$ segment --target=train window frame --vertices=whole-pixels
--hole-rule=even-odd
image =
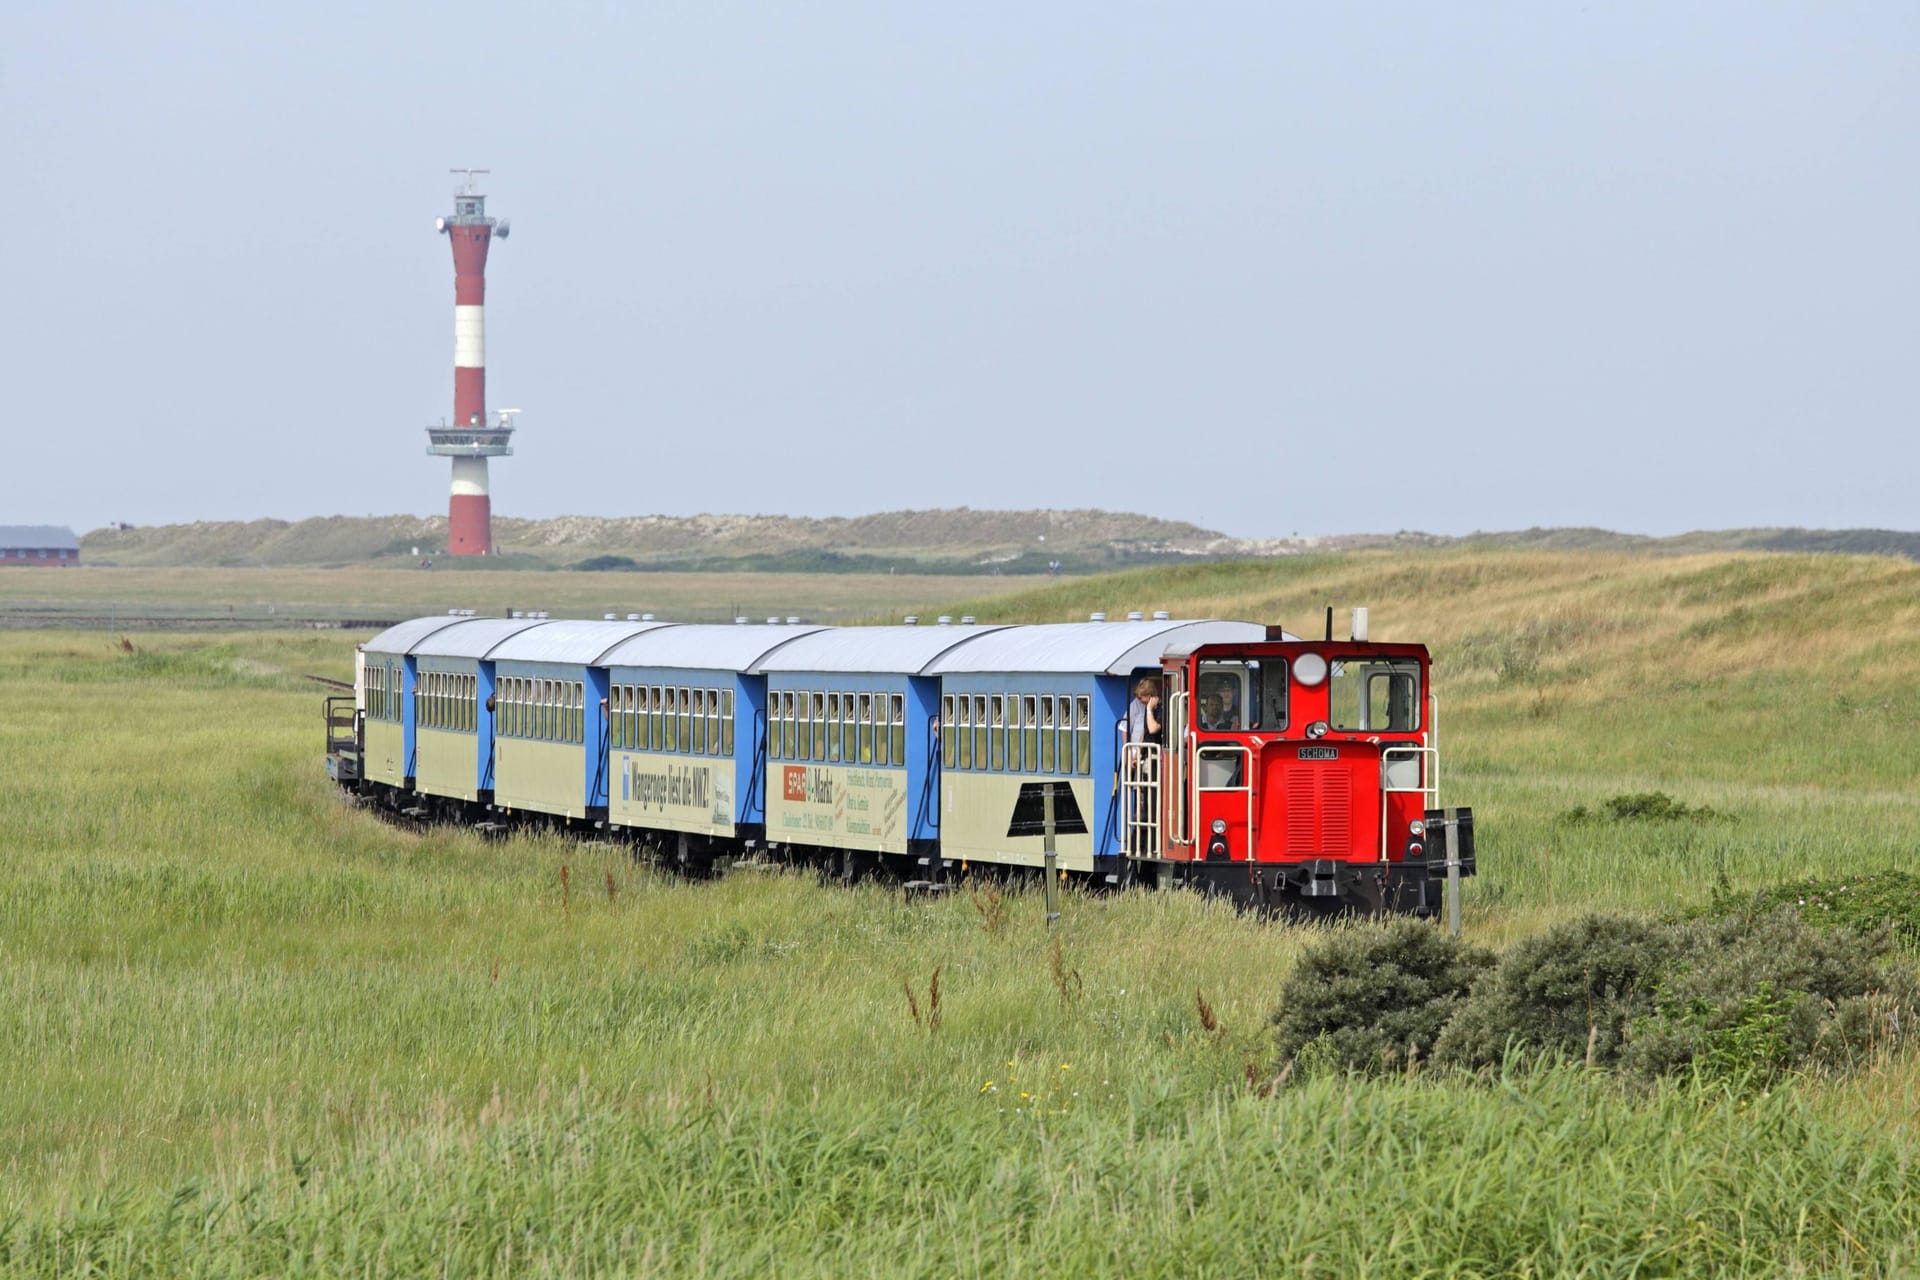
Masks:
[[[907,743],[905,719],[905,694],[895,692],[888,695],[889,736],[892,746],[891,754],[894,765],[904,766],[907,762]]]
[[[1332,731],[1346,733],[1419,733],[1423,727],[1424,675],[1417,657],[1362,654],[1331,663],[1328,679],[1328,724]],[[1411,725],[1396,725],[1391,722],[1393,683],[1406,681],[1410,690],[1405,705],[1411,713]],[[1388,681],[1387,691],[1389,723],[1384,726],[1373,724],[1374,685],[1381,680]],[[1342,700],[1354,694],[1356,679],[1358,683],[1357,696],[1351,696],[1352,708],[1340,706]],[[1355,723],[1344,723],[1341,716],[1350,709]]]
[[[856,695],[850,691],[842,691],[840,733],[841,737],[840,762],[846,765],[857,764],[857,740]]]
[[[987,772],[991,767],[990,742],[991,726],[989,698],[985,693],[972,694],[973,717],[972,727],[975,768]]]
[[[873,695],[872,708],[875,744],[874,749],[874,765],[885,766],[892,764],[891,749],[891,740],[887,725],[886,693],[877,692]]]
[[[735,714],[735,692],[731,689],[721,689],[721,730],[722,754],[731,757],[734,753]]]
[[[837,691],[828,691],[826,695],[826,712],[823,723],[825,738],[824,760],[830,763],[838,763],[841,758],[841,741],[842,694]]]
[[[872,691],[862,691],[857,695],[858,701],[857,730],[859,754],[858,763],[864,766],[870,766],[874,763]]]
[[[1006,770],[1006,694],[997,693],[987,701],[987,746],[993,755],[989,763],[996,773]]]
[[[1039,721],[1038,725],[1040,772],[1046,774],[1055,773],[1055,741],[1054,694],[1040,694],[1037,699]]]
[[[944,769],[951,770],[956,768],[957,754],[956,695],[952,693],[942,694],[942,714],[940,719],[941,741],[941,762]]]
[[[705,704],[705,689],[691,689],[691,702],[692,754],[706,754],[706,742],[707,720]]]
[[[1091,698],[1088,694],[1075,695],[1074,710],[1077,772],[1084,776],[1091,776],[1093,772]]]
[[[816,690],[811,692],[812,713],[810,723],[811,729],[812,759],[825,762],[828,737],[827,726],[827,693],[823,690]]]
[[[973,769],[973,743],[972,696],[963,693],[958,695],[956,704],[957,768],[969,771]]]

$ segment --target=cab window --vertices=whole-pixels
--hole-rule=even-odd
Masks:
[[[1417,660],[1362,657],[1332,663],[1329,686],[1329,722],[1335,730],[1354,732],[1414,732],[1420,728],[1420,667]]]

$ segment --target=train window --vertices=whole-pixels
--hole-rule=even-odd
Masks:
[[[957,754],[956,699],[953,694],[945,694],[942,700],[941,733],[943,768],[952,769],[956,767]]]
[[[890,694],[889,704],[890,738],[892,746],[892,759],[895,764],[903,765],[907,762],[904,694]]]
[[[721,755],[721,733],[720,694],[718,690],[707,689],[706,708],[708,724],[707,733],[707,753],[711,755]]]
[[[611,687],[608,700],[608,725],[607,734],[610,746],[615,749],[624,749],[626,736],[625,711],[625,686],[615,684]]]
[[[1091,704],[1089,695],[1078,695],[1075,700],[1075,722],[1076,768],[1079,774],[1091,776],[1092,770]]]
[[[721,754],[731,756],[734,750],[734,692],[730,690],[723,690],[720,695],[720,710]]]
[[[804,761],[813,759],[813,733],[814,727],[812,707],[812,698],[809,692],[801,691],[798,695],[796,707],[796,758]]]
[[[871,765],[874,759],[872,694],[862,693],[858,697],[858,763]]]
[[[1245,730],[1248,726],[1249,663],[1242,661],[1204,661],[1199,664],[1195,703],[1198,728],[1212,732]]]
[[[841,745],[841,763],[851,764],[857,761],[857,735],[856,698],[852,692],[842,694]]]
[[[1039,766],[1038,699],[1033,695],[1022,695],[1021,700],[1021,766],[1024,772],[1038,772]]]
[[[691,690],[691,726],[693,735],[690,750],[695,754],[706,754],[707,720],[704,689]]]
[[[685,752],[692,751],[691,692],[688,688],[683,686],[677,690],[677,705],[679,725],[678,750]]]
[[[625,747],[630,751],[638,746],[638,734],[641,721],[637,708],[637,696],[639,691],[634,685],[626,685],[623,692],[621,717],[623,724],[622,734]]]
[[[875,763],[883,765],[891,763],[890,740],[887,723],[887,694],[874,694],[872,700],[875,744],[874,749]]]
[[[989,730],[990,752],[989,767],[997,771],[1006,768],[1005,717],[1005,695],[996,694],[989,697]]]
[[[1054,699],[1051,695],[1041,695],[1038,700],[1039,708],[1039,771],[1050,774],[1055,768]]]
[[[957,742],[957,768],[970,770],[973,766],[973,756],[972,699],[966,695],[960,695],[957,700],[958,719],[956,724]]]
[[[782,758],[789,759],[797,759],[797,736],[795,722],[797,709],[795,690],[783,690],[780,695],[781,743]]]
[[[679,750],[678,724],[676,712],[677,689],[672,686],[661,686],[660,720],[663,730],[661,750],[674,753]]]
[[[827,755],[828,726],[827,721],[827,696],[824,691],[816,691],[811,695],[812,703],[811,732],[812,740],[812,757],[816,760],[825,760]]]
[[[1413,732],[1420,728],[1420,668],[1416,659],[1360,658],[1333,663],[1329,688],[1329,721],[1334,729],[1359,732]]]
[[[988,696],[982,694],[972,696],[973,713],[971,722],[972,728],[973,757],[976,769],[987,770],[990,766],[989,740],[991,727]]]

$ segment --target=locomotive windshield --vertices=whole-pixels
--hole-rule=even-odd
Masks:
[[[1287,717],[1287,671],[1284,659],[1204,660],[1199,665],[1196,689],[1196,718],[1201,729],[1212,732],[1285,728]]]
[[[1420,729],[1420,662],[1411,658],[1365,657],[1334,662],[1331,669],[1329,721],[1335,730],[1365,732],[1412,732]]]

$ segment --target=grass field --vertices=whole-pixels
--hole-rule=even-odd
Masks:
[[[1493,1082],[1319,1079],[1261,1094],[1277,1067],[1263,1024],[1308,932],[1255,922],[1186,894],[1070,897],[1054,938],[1032,894],[908,903],[878,887],[831,891],[790,873],[685,885],[590,844],[395,831],[339,803],[319,770],[318,675],[351,671],[351,636],[291,632],[135,638],[131,655],[97,632],[0,633],[0,849],[0,1274],[994,1275],[1915,1274],[1920,1266],[1920,1069],[1903,1059],[1851,1079],[1802,1079],[1761,1096],[1683,1084],[1637,1094],[1588,1072],[1515,1066]],[[1439,660],[1448,802],[1475,805],[1482,877],[1468,886],[1468,934],[1496,947],[1594,907],[1666,913],[1730,886],[1906,865],[1920,831],[1920,566],[1865,558],[1452,553],[1156,570],[947,606],[1007,621],[1146,609],[1276,619],[1311,633],[1324,603],[1372,605],[1376,638],[1427,640]],[[1730,816],[1707,824],[1571,824],[1568,809],[1652,789]]]

